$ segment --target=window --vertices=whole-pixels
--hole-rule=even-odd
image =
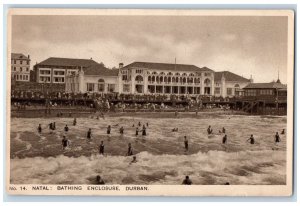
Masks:
[[[20,60],[20,64],[24,63],[22,62],[24,61]]]
[[[26,69],[27,73],[29,70],[28,66]]]
[[[123,92],[130,92],[130,85],[128,84],[123,84]]]
[[[51,71],[49,70],[40,70],[40,74],[43,75],[50,75]]]
[[[54,82],[57,83],[64,83],[64,77],[54,77]]]
[[[16,60],[14,60],[14,64],[16,64]]]
[[[210,80],[209,79],[205,79],[204,82],[207,86],[208,85],[210,84]]]
[[[204,73],[205,76],[211,76],[211,73]]]
[[[249,89],[245,90],[245,96],[256,96],[256,90],[252,89]]]
[[[141,69],[137,69],[136,72],[137,73],[141,74],[142,72],[142,70]]]
[[[15,66],[13,70],[16,71],[16,67]]]
[[[28,66],[30,61],[28,60],[27,60],[27,64]]]
[[[215,94],[218,95],[219,95],[221,91],[220,88],[221,87],[215,87]]]
[[[122,79],[123,81],[127,81],[128,79],[127,75],[122,75]]]
[[[94,91],[94,84],[92,83],[87,83],[87,91],[92,92],[90,91]]]
[[[63,71],[54,71],[54,75],[65,75],[65,72]]]
[[[114,92],[115,90],[115,84],[108,84],[108,91],[110,92]]]
[[[20,80],[23,80],[23,75],[20,75]]]
[[[22,72],[22,67],[20,67],[20,72]]]
[[[19,80],[19,75],[16,75],[16,80]]]
[[[232,92],[232,88],[227,88],[227,95],[233,95]]]
[[[105,90],[105,83],[104,79],[99,79],[98,82],[98,91],[100,92],[104,92]]]
[[[137,75],[135,79],[135,81],[138,81],[136,82],[141,83],[143,81],[143,77],[141,75]]]

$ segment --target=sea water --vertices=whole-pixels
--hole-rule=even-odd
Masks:
[[[16,184],[93,184],[96,175],[100,175],[107,184],[181,184],[185,176],[189,175],[193,184],[206,185],[221,185],[227,182],[238,185],[253,185],[257,184],[264,185],[281,185],[286,183],[286,135],[280,135],[282,141],[278,145],[274,145],[274,137],[276,132],[280,132],[286,128],[286,117],[227,115],[222,115],[212,118],[208,115],[203,115],[199,112],[198,116],[158,118],[151,117],[151,115],[134,117],[130,116],[108,117],[104,119],[86,118],[77,118],[77,126],[72,126],[73,118],[11,118],[11,183]],[[128,143],[131,143],[134,154],[137,158],[137,162],[131,164],[132,157],[126,156]],[[66,135],[70,142],[70,146],[64,151],[61,147],[62,135]],[[143,125],[146,125],[147,136],[140,135],[135,136],[136,126],[140,131]],[[222,144],[223,134],[218,132],[225,126],[227,137],[227,144]],[[100,141],[104,141],[105,149],[104,156],[98,154]],[[86,135],[88,128],[92,128],[92,140],[87,142]],[[48,128],[48,123],[56,121],[56,130],[52,132]],[[184,136],[186,135],[189,142],[189,150],[185,152],[184,143]],[[247,140],[252,133],[256,141],[253,146]],[[208,135],[206,130],[210,124],[213,130],[213,135]],[[112,126],[111,135],[106,135],[106,129],[108,125]],[[37,131],[38,124],[42,124],[43,130],[40,135]],[[124,126],[124,135],[120,135],[119,130],[120,126]],[[69,128],[69,132],[63,132],[66,124]],[[178,132],[172,132],[172,128],[178,128]],[[138,128],[138,122],[142,124]]]

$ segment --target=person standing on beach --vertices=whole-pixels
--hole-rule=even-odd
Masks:
[[[136,134],[134,135],[138,136],[139,134],[139,128],[137,126],[136,130]]]
[[[39,124],[38,129],[38,133],[42,133],[42,129],[41,124]]]
[[[131,143],[128,143],[128,147],[127,156],[132,156],[133,154],[133,150],[131,146]]]
[[[185,151],[188,151],[188,141],[186,136],[184,136],[184,143]]]
[[[101,143],[99,147],[99,153],[100,155],[104,155],[104,144],[102,140]]]
[[[285,129],[283,129],[281,133],[281,134],[285,134]]]

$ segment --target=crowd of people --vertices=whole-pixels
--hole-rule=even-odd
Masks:
[[[147,134],[147,129],[150,127],[148,122],[144,123],[138,122],[137,125],[133,124],[131,128],[135,128],[135,137],[139,136],[141,132],[143,138],[146,138]],[[70,147],[70,142],[67,136],[70,129],[67,123],[64,127],[64,131],[61,142],[63,152]],[[126,152],[126,156],[132,156],[131,164],[137,163],[138,161],[134,151],[131,143],[129,142]],[[222,135],[223,133],[220,144],[227,145],[229,138],[227,134],[227,130],[223,127],[215,134]],[[183,148],[186,155],[189,151],[189,141],[187,136],[183,136]],[[105,150],[105,145],[102,139],[98,147],[99,154],[104,156],[106,151]],[[91,128],[88,128],[86,135],[86,140],[90,143],[94,137],[93,133]],[[51,135],[55,129],[56,131],[56,122],[51,122],[47,126],[49,129]],[[278,131],[274,136],[275,147],[281,142],[281,139]],[[124,135],[125,131],[124,127],[117,124],[113,127],[118,127],[117,131],[119,131],[120,136]],[[252,133],[249,138],[245,141],[253,145],[257,143]],[[212,135],[214,135],[213,127],[209,124],[207,131],[208,139]],[[187,175],[181,184],[187,185],[191,185],[192,183],[191,179]],[[109,138],[112,131],[112,126],[108,125],[106,129],[106,133]],[[97,176],[96,179],[97,184],[105,184],[103,179],[99,176]],[[37,128],[38,133],[41,134],[43,131],[42,125],[40,123]],[[72,123],[73,127],[77,125],[77,120],[78,119],[74,118]],[[178,128],[173,128],[170,132],[178,132]],[[285,133],[285,128],[280,132],[283,136]],[[174,116],[178,115],[176,111]],[[229,182],[224,183],[229,185]],[[99,119],[99,116],[96,118]],[[103,119],[105,119],[104,117],[103,115]],[[274,150],[274,146],[272,149]]]

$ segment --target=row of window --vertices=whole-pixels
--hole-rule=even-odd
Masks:
[[[172,72],[164,73],[166,72],[161,72],[159,73],[155,71],[151,73],[151,72],[148,71],[147,74],[150,75],[148,74],[157,75],[161,75],[165,76],[163,75],[173,76],[174,74]],[[187,73],[183,73],[182,76],[196,76],[196,75],[195,74],[191,73],[188,75]],[[177,72],[178,73],[175,73],[175,76],[181,76],[181,74]],[[205,73],[205,76],[210,76],[210,73]],[[201,76],[198,74],[197,76]],[[135,70],[137,71],[139,70]],[[139,72],[135,72],[137,73]],[[142,73],[141,71],[140,73]]]
[[[29,72],[29,67],[19,67],[19,71],[22,72],[24,71]],[[14,66],[11,67],[13,71],[17,71],[18,69],[18,67],[12,67]]]
[[[104,92],[105,90],[105,84],[103,83],[96,84],[92,83],[88,83],[86,84],[87,88],[87,91],[90,92],[98,91],[99,92]],[[110,92],[115,92],[115,88],[117,86],[114,84],[107,84],[107,91]],[[97,87],[96,89],[98,90],[95,90],[95,84]]]
[[[264,95],[274,95],[274,90],[270,89],[264,89],[258,90],[252,89],[248,89],[246,90],[245,91],[245,96],[249,96]]]
[[[227,89],[226,93],[227,91],[227,95],[228,95],[231,96],[229,95],[234,95],[235,89],[233,88],[227,88]],[[215,87],[214,90],[214,94],[216,95],[220,95],[221,93],[221,88],[219,87]]]
[[[54,83],[65,83],[65,78],[63,77],[54,77],[53,80]],[[40,82],[42,82],[46,83],[47,81],[47,83],[51,82],[51,77],[45,76],[40,76]]]
[[[28,81],[29,79],[29,75],[15,74],[14,77],[15,80],[19,80]]]
[[[23,60],[25,61],[21,60],[11,60],[11,64],[17,64],[18,61],[19,63],[20,64],[24,64],[22,63],[29,65],[30,63],[30,61],[28,60]]]
[[[51,70],[46,70],[40,69],[39,73],[42,75],[49,75],[51,74]],[[59,76],[63,76],[65,75],[65,71],[60,71],[54,70],[53,75]],[[67,74],[72,74],[72,75],[76,74],[76,70],[69,70],[68,69]]]

